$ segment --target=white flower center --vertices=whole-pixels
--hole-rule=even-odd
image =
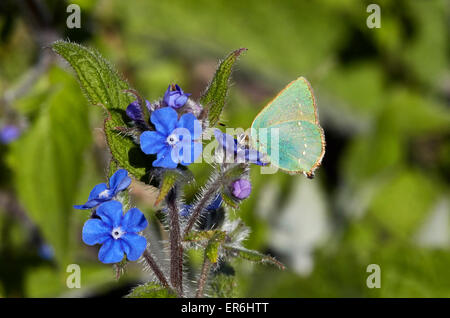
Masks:
[[[175,145],[175,144],[180,141],[179,140],[178,136],[176,134],[172,134],[167,137],[166,142],[171,146]]]
[[[112,237],[116,240],[122,237],[125,233],[120,227],[115,227],[117,228],[114,228],[111,232]]]
[[[104,198],[108,197],[110,193],[108,189],[106,189],[100,193],[99,196],[100,198]]]

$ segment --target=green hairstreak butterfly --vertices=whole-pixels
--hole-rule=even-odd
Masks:
[[[312,89],[308,81],[304,77],[300,77],[286,86],[278,95],[263,108],[253,121],[251,128],[251,140],[254,148],[267,155],[273,165],[289,173],[302,173],[311,179],[314,175],[315,169],[319,167],[325,152],[325,142],[324,133],[319,123],[316,104]],[[278,143],[271,141],[276,139]]]

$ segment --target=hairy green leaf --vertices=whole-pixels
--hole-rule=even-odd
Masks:
[[[189,242],[198,242],[207,241],[214,237],[214,236],[218,230],[209,230],[207,231],[193,231],[188,234],[184,239],[184,241]]]
[[[208,244],[205,250],[205,254],[211,263],[217,263],[218,259],[219,251],[219,249],[225,240],[226,238],[226,233],[222,231],[214,231],[214,233],[210,240],[209,239]]]
[[[175,292],[158,284],[153,282],[150,282],[136,287],[125,297],[130,298],[176,298],[177,296]]]
[[[117,72],[98,52],[74,43],[62,41],[53,42],[53,50],[67,60],[71,66],[75,71],[81,87],[90,102],[94,105],[102,105],[107,112],[107,116],[104,126],[106,136],[109,147],[113,157],[119,166],[127,170],[137,179],[143,181],[148,181],[149,175],[152,168],[151,163],[153,156],[146,156],[139,148],[132,139],[122,134],[117,128],[127,126],[126,107],[135,99],[128,91],[130,88],[127,82],[122,79]]]
[[[276,266],[281,269],[285,269],[285,266],[274,258],[270,256],[251,250],[240,247],[236,247],[228,245],[223,245],[224,249],[229,252],[232,256],[238,257],[247,260],[263,264],[270,264]]]
[[[234,298],[238,296],[237,291],[239,290],[237,289],[236,276],[228,275],[221,273],[214,275],[211,279],[210,284],[210,288],[208,293],[211,297],[216,298]]]
[[[204,95],[200,98],[200,102],[205,106],[208,111],[208,117],[211,127],[215,125],[218,121],[223,108],[224,107],[228,89],[229,85],[229,81],[232,70],[234,64],[242,53],[248,49],[242,48],[232,52],[222,61],[217,69],[215,74]]]
[[[226,205],[233,209],[237,209],[239,207],[239,203],[235,200],[233,199],[231,195],[227,194],[231,191],[225,191],[225,190],[221,192],[222,198]]]
[[[169,192],[175,185],[178,179],[180,179],[182,176],[181,172],[175,169],[166,169],[164,172],[160,186],[159,192],[155,202],[155,206],[159,204],[167,195]]]

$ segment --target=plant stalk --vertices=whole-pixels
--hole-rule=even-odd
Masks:
[[[204,260],[202,266],[201,273],[198,282],[198,288],[196,294],[196,298],[203,298],[204,294],[203,293],[204,289],[208,276],[211,263],[205,253]]]
[[[153,271],[158,279],[165,288],[169,288],[170,287],[168,282],[164,274],[160,269],[158,265],[147,248],[144,252],[143,256],[149,266]]]
[[[176,191],[173,187],[169,192],[166,200],[168,208],[169,218],[169,228],[170,250],[170,281],[172,285],[177,292],[177,293],[181,298],[183,295],[182,277],[183,261],[183,248],[181,244],[181,236],[180,229],[179,214],[178,207],[176,201]]]
[[[220,177],[210,184],[208,189],[203,193],[201,198],[197,201],[193,208],[191,216],[184,230],[183,237],[187,236],[194,226],[198,218],[204,210],[206,208],[207,204],[211,202],[212,198],[218,191],[221,184]]]

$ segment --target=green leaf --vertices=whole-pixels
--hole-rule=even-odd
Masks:
[[[104,126],[107,141],[113,157],[117,162],[119,166],[127,170],[137,179],[143,181],[148,181],[149,175],[152,168],[151,163],[153,156],[146,156],[134,142],[131,138],[124,136],[115,128],[120,127],[126,127],[126,107],[135,99],[126,90],[130,89],[128,83],[121,78],[113,67],[96,51],[87,48],[77,44],[63,41],[58,41],[53,43],[53,50],[67,60],[75,71],[81,87],[91,104],[103,106],[108,113]]]
[[[183,171],[176,169],[166,169],[164,172],[161,183],[158,196],[155,202],[155,206],[159,204],[167,195],[169,192],[175,185],[178,181],[188,179],[187,174],[189,173],[184,174]]]
[[[248,49],[242,48],[232,52],[222,61],[217,69],[215,74],[204,95],[200,98],[200,102],[205,106],[208,111],[208,117],[211,127],[216,125],[218,121],[223,108],[224,107],[228,89],[230,76],[232,71],[232,67],[242,53]]]
[[[193,231],[188,234],[184,239],[184,241],[189,242],[197,242],[208,241],[212,238],[213,238],[217,231],[219,230],[210,230],[206,231]]]
[[[65,261],[69,252],[70,216],[74,211],[72,207],[75,200],[82,171],[83,153],[89,144],[91,137],[89,130],[88,109],[86,104],[79,92],[75,81],[65,72],[56,68],[49,71],[49,89],[51,93],[46,101],[40,104],[41,110],[33,126],[26,132],[22,138],[12,145],[9,161],[11,167],[14,172],[14,184],[20,200],[34,223],[38,225],[41,232],[54,249],[56,259],[60,264]]]
[[[218,262],[219,249],[225,240],[226,238],[226,233],[222,231],[214,231],[214,233],[210,240],[209,239],[208,244],[205,250],[205,254],[209,261],[214,264]]]
[[[228,251],[233,256],[234,256],[247,260],[258,263],[265,264],[270,264],[284,270],[285,266],[274,258],[270,256],[251,250],[240,247],[236,247],[228,245],[223,245],[224,249]]]
[[[222,198],[226,205],[233,209],[237,209],[239,207],[239,203],[235,200],[233,199],[231,195],[228,194],[229,191],[222,191],[221,196],[222,194]]]
[[[171,290],[153,282],[151,282],[136,287],[125,297],[130,298],[175,298],[177,297],[176,293]]]
[[[227,275],[222,273],[220,273],[213,276],[210,283],[210,289],[207,293],[213,298],[234,298],[238,296],[237,289],[236,277],[231,275]]]

